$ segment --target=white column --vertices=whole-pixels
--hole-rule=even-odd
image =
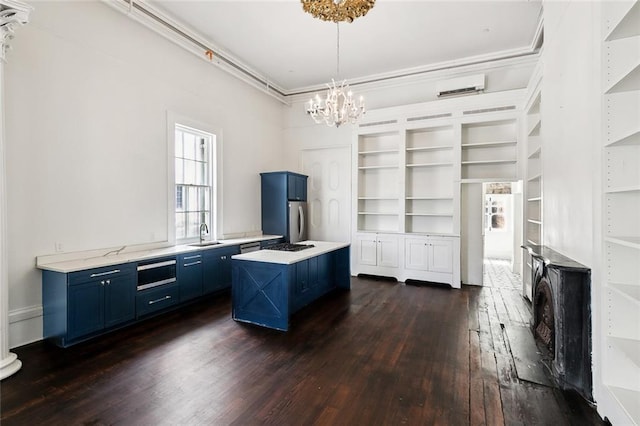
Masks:
[[[24,3],[14,0],[0,0],[0,38],[1,42],[0,49],[0,380],[12,375],[20,369],[22,364],[15,354],[9,351],[9,344],[8,331],[9,327],[8,286],[8,256],[7,233],[7,204],[6,181],[6,167],[5,156],[6,144],[4,134],[4,65],[6,54],[10,47],[9,43],[14,35],[15,28],[28,22],[28,17],[31,7]]]

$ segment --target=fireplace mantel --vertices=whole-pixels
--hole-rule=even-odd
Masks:
[[[523,245],[522,247],[528,251],[530,255],[542,260],[546,267],[560,268],[576,270],[576,272],[587,272],[591,269],[561,254],[546,246],[540,245]]]
[[[545,246],[528,245],[523,247],[532,255],[531,271],[533,314],[531,329],[541,348],[547,349],[548,364],[552,375],[560,388],[577,390],[587,401],[593,401],[592,386],[591,353],[592,349],[591,322],[591,269]]]

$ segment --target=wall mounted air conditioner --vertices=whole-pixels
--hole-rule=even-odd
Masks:
[[[485,74],[479,74],[475,75],[446,80],[438,82],[437,87],[437,96],[440,98],[457,96],[478,93],[484,91],[485,85]]]

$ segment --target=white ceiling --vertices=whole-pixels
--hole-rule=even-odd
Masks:
[[[357,19],[352,23],[340,23],[340,78],[361,81],[425,70],[532,53],[542,7],[540,1],[419,1],[377,0],[375,5],[366,16]],[[262,1],[225,0],[192,1],[184,0],[147,0],[146,3],[200,36],[287,93],[293,93],[322,85],[336,75],[336,24],[319,20],[304,12],[298,0]]]

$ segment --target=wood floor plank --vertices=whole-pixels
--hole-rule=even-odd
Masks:
[[[592,409],[582,407],[559,390],[526,386],[512,376],[508,343],[499,321],[522,308],[508,306],[515,302],[508,292],[500,296],[504,309],[499,313],[493,298],[500,294],[477,286],[454,290],[432,285],[410,286],[382,280],[353,278],[351,292],[335,292],[293,315],[290,332],[284,333],[235,322],[230,319],[230,296],[221,295],[64,350],[41,342],[14,349],[23,363],[23,370],[2,382],[0,422],[4,425],[47,424],[223,424],[227,425],[378,424],[488,425],[510,423],[526,416],[530,424],[563,424],[569,419],[596,425]]]

